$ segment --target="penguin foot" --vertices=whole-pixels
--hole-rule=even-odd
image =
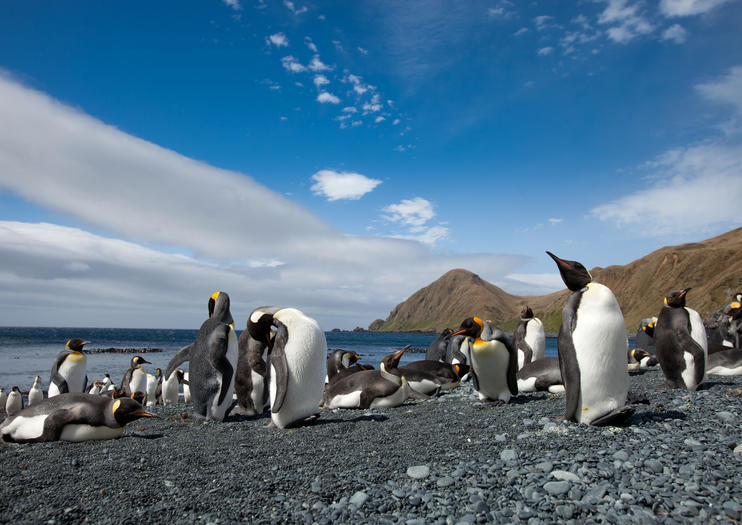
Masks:
[[[625,423],[626,420],[635,413],[635,408],[630,406],[625,406],[614,410],[589,423],[593,426],[619,426]]]

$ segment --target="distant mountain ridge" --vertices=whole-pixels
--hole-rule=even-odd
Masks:
[[[657,315],[663,304],[664,297],[671,291],[692,287],[688,295],[688,306],[696,310],[705,318],[729,302],[733,294],[742,288],[742,227],[701,242],[665,247],[623,266],[596,267],[590,270],[594,280],[608,286],[615,294],[621,307],[628,331],[633,333],[642,318]],[[385,320],[375,320],[368,329],[375,331],[410,331],[417,330],[438,332],[447,327],[457,327],[463,319],[475,315],[488,319],[504,330],[512,331],[517,324],[522,306],[528,303],[535,315],[543,320],[547,331],[557,332],[561,321],[561,311],[569,291],[565,289],[551,294],[536,296],[514,296],[465,269],[453,269],[431,284],[419,290],[394,308]],[[569,258],[569,253],[557,253],[562,257]]]

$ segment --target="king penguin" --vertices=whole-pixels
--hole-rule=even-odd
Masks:
[[[521,319],[513,334],[512,346],[516,349],[518,356],[518,367],[519,371],[525,364],[544,357],[545,349],[545,334],[542,321],[534,316],[532,309],[526,305],[521,311]]]
[[[130,366],[123,377],[121,383],[121,388],[127,397],[131,397],[136,392],[141,392],[146,395],[147,387],[147,375],[142,365],[151,363],[138,355],[132,358],[130,362]]]
[[[294,308],[282,308],[273,313],[265,313],[255,322],[251,336],[257,340],[269,342],[271,326],[277,331],[272,339],[269,355],[270,369],[269,395],[271,408],[271,426],[282,428],[299,425],[305,420],[316,415],[323,396],[326,362],[327,346],[324,333],[316,321]]]
[[[431,343],[426,352],[425,360],[433,360],[445,362],[447,354],[447,350],[450,337],[453,332],[452,328],[445,328],[433,342]]]
[[[164,405],[177,404],[179,400],[180,385],[186,381],[184,377],[185,372],[181,369],[175,369],[170,375],[167,380],[164,380],[162,384],[162,401]]]
[[[112,439],[120,436],[124,425],[141,417],[153,417],[134,400],[125,398],[117,399],[83,393],[66,393],[47,399],[26,408],[4,421],[0,426],[0,439],[5,442],[25,443],[64,440],[77,442],[91,440]]]
[[[235,411],[242,414],[249,415],[262,414],[269,406],[268,392],[269,376],[268,353],[272,342],[273,332],[271,331],[272,315],[282,308],[271,306],[263,306],[253,310],[247,321],[246,328],[240,335],[238,342],[238,355],[235,379],[235,390],[238,406]],[[253,332],[261,337],[268,337],[259,340],[252,336]],[[268,326],[257,326],[262,323]]]
[[[32,386],[29,391],[28,398],[28,405],[30,406],[43,400],[44,396],[41,387],[41,376],[37,375]]]
[[[90,343],[77,338],[67,341],[65,349],[60,352],[56,357],[51,372],[50,382],[48,392],[48,397],[53,397],[61,393],[74,392],[84,392],[87,383],[86,368],[86,357],[82,350],[84,345]]]
[[[8,394],[5,406],[5,411],[8,416],[12,416],[18,413],[24,408],[22,394],[17,386],[13,386],[10,393]]]
[[[400,406],[410,397],[410,389],[406,378],[397,372],[400,359],[408,347],[406,347],[399,351],[386,355],[381,361],[379,370],[364,370],[332,380],[325,389],[323,400],[323,406],[328,409],[341,408],[355,409],[382,408],[388,408]]]
[[[452,336],[463,335],[468,338],[471,373],[474,388],[478,391],[480,400],[485,400],[509,403],[510,397],[518,394],[516,377],[517,365],[517,357],[508,337],[499,329],[489,326],[487,340],[481,338],[485,326],[483,321],[478,317],[471,317],[464,320],[459,328]]]
[[[548,255],[554,260],[567,287],[571,292],[562,311],[562,320],[558,337],[558,359],[566,394],[565,420],[594,425],[614,425],[622,422],[634,412],[633,408],[626,406],[629,382],[626,357],[628,344],[624,319],[619,305],[613,293],[608,287],[593,281],[589,272],[580,262],[561,259],[547,250]]]
[[[169,363],[164,377],[166,381],[181,363],[189,360],[189,385],[195,416],[220,421],[226,418],[234,405],[233,394],[238,351],[238,343],[230,308],[229,294],[222,292],[215,292],[210,298],[208,304],[209,318],[202,325],[193,344],[179,350]]]
[[[694,310],[685,306],[687,292],[692,288],[688,288],[670,293],[664,300],[664,305],[659,313],[654,333],[655,339],[655,353],[666,379],[666,388],[681,388],[689,390],[695,390],[701,385],[705,378],[708,355],[706,332],[700,315]]]
[[[4,389],[0,386],[0,414],[6,414],[5,409],[7,400],[7,396]]]

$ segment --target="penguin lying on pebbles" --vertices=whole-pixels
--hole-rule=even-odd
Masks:
[[[119,437],[123,430],[124,425],[141,417],[153,417],[151,413],[146,412],[138,402],[128,398],[112,399],[103,396],[80,393],[67,393],[49,398],[26,408],[5,420],[0,426],[0,440],[7,442],[25,443],[63,440],[68,441],[80,441],[110,439]]]
[[[551,393],[560,393],[565,391],[557,357],[543,357],[524,365],[516,374],[518,388],[519,392],[524,392],[547,391]]]

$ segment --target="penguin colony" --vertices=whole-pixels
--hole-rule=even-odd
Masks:
[[[238,340],[227,292],[216,292],[208,299],[208,315],[193,343],[176,352],[165,372],[158,368],[150,375],[143,366],[149,361],[134,355],[118,387],[108,375],[88,385],[83,339],[71,339],[53,361],[46,399],[42,390],[42,378],[37,375],[28,393],[26,407],[18,385],[7,392],[0,387],[0,412],[7,416],[0,426],[0,440],[5,442],[80,441],[119,438],[126,423],[155,415],[143,407],[178,403],[182,386],[184,402],[193,404],[193,417],[222,421],[232,413],[254,416],[270,414],[270,427],[287,428],[312,423],[323,409],[358,409],[401,406],[408,398],[424,400],[451,389],[470,377],[480,400],[504,405],[520,393],[539,391],[564,394],[565,420],[590,425],[622,425],[635,409],[628,404],[629,371],[659,365],[666,379],[666,388],[699,389],[708,374],[742,375],[742,349],[738,348],[742,313],[741,294],[720,313],[725,330],[720,344],[710,342],[699,314],[685,305],[689,289],[670,292],[657,316],[643,319],[637,331],[637,347],[629,351],[622,312],[612,291],[594,280],[583,264],[547,253],[555,263],[570,293],[564,305],[558,339],[558,357],[544,357],[545,339],[543,325],[528,306],[522,308],[520,321],[511,338],[488,321],[476,316],[465,318],[457,329],[446,328],[427,350],[426,359],[398,366],[408,346],[383,358],[378,366],[358,363],[358,353],[339,349],[327,356],[327,343],[318,323],[297,309],[266,305],[252,311]],[[188,372],[179,367],[188,362]]]

